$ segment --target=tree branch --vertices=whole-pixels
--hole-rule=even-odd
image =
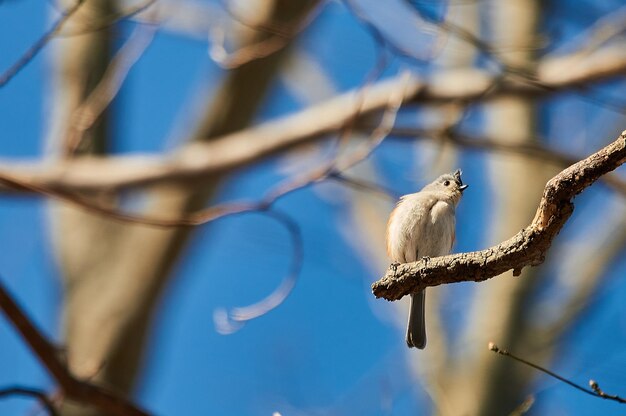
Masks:
[[[125,416],[144,416],[148,414],[125,399],[103,388],[85,381],[75,378],[60,359],[56,349],[41,333],[23,311],[0,282],[0,309],[26,342],[40,361],[59,385],[68,398],[83,403],[92,405],[107,414]]]
[[[394,127],[389,135],[394,137],[409,138],[413,140],[430,139],[444,143],[451,143],[462,148],[512,154],[526,155],[531,158],[549,162],[561,167],[566,167],[577,162],[579,158],[560,150],[551,148],[542,143],[541,139],[528,139],[520,143],[513,143],[490,137],[471,136],[460,132],[443,130],[438,132],[426,129],[399,127]],[[609,173],[601,178],[604,183],[615,191],[626,195],[626,181],[621,179],[619,175]]]
[[[1,175],[44,188],[52,188],[68,192],[87,191],[118,190],[164,182],[187,180],[227,172],[293,147],[317,140],[325,134],[338,130],[353,116],[355,105],[361,93],[352,91],[292,115],[223,136],[214,140],[186,145],[179,151],[170,156],[148,155],[95,157],[91,156],[50,164],[2,162]],[[493,87],[494,76],[480,70],[451,70],[426,80],[414,78],[407,87],[402,87],[404,81],[398,77],[367,86],[362,93],[361,117],[386,109],[390,91],[404,88],[403,102],[429,103],[450,100],[466,100],[483,99],[504,94],[536,94],[576,87],[590,82],[604,80],[626,72],[626,52],[622,48],[608,47],[581,58],[578,54],[546,59],[538,65],[537,80],[545,89],[511,80],[502,82],[488,94],[483,93]],[[603,58],[598,65],[598,56]]]
[[[0,76],[0,88],[5,85],[16,75],[48,44],[71,17],[81,6],[86,0],[78,0],[75,4],[62,13],[62,16],[54,23],[52,27],[37,40],[16,62],[3,73]]]
[[[374,296],[396,301],[405,295],[424,289],[429,286],[465,281],[483,281],[513,269],[515,275],[519,275],[523,267],[541,265],[552,242],[574,210],[572,199],[602,176],[623,164],[626,160],[626,130],[617,140],[585,159],[562,171],[547,183],[535,217],[531,224],[513,237],[497,245],[481,251],[451,255],[429,259],[425,258],[417,262],[391,265],[384,277],[372,285]]]

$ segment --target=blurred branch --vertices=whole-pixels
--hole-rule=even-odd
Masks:
[[[562,50],[567,50],[571,46],[578,49],[580,54],[589,53],[623,33],[626,29],[626,5],[625,5],[599,18],[588,28],[577,35],[562,46],[557,48],[556,53]]]
[[[92,24],[88,24],[81,27],[70,30],[66,29],[58,32],[56,36],[60,38],[65,37],[77,36],[103,30],[108,28],[121,21],[122,20],[130,18],[143,12],[146,10],[156,2],[156,0],[146,0],[144,3],[137,5],[126,10],[115,14],[101,22],[96,25]],[[148,24],[152,23],[153,18],[149,18]],[[143,24],[147,22],[139,22]]]
[[[296,222],[287,214],[274,210],[262,211],[265,215],[274,219],[286,228],[291,238],[292,252],[291,261],[287,275],[276,289],[271,294],[260,301],[253,304],[242,307],[236,307],[229,310],[221,308],[214,311],[214,320],[217,331],[223,334],[229,334],[238,330],[247,322],[257,318],[266,314],[278,306],[284,301],[294,288],[302,267],[303,255],[303,244],[300,228]]]
[[[621,218],[618,223],[611,222],[610,227],[611,231],[603,235],[603,241],[594,243],[592,248],[586,248],[584,253],[574,253],[575,263],[574,269],[576,276],[569,275],[569,281],[574,281],[573,293],[571,293],[563,304],[558,306],[560,313],[557,319],[546,326],[528,328],[534,332],[532,336],[539,344],[550,345],[558,341],[563,335],[590,306],[594,294],[601,285],[602,281],[607,278],[607,272],[610,266],[624,251],[626,243],[626,218]]]
[[[4,161],[0,174],[41,187],[75,192],[80,191],[115,190],[169,181],[180,181],[222,173],[229,171],[295,146],[317,140],[323,135],[341,129],[354,114],[354,106],[359,93],[352,91],[294,114],[250,128],[223,135],[215,140],[190,143],[173,155],[167,156],[148,155],[103,157],[86,156],[79,159],[58,162],[50,165],[36,164],[29,166]],[[475,98],[487,99],[502,94],[535,94],[546,92],[526,85],[504,80],[493,88],[493,76],[482,70],[451,70],[424,80],[413,79],[404,88],[403,102],[438,102],[450,100],[471,100]],[[548,59],[539,65],[539,78],[544,84],[551,85],[554,91],[608,78],[626,72],[626,49],[610,47],[573,62],[570,56]],[[363,117],[386,108],[390,91],[398,89],[403,81],[398,77],[367,86],[359,115]],[[604,61],[605,66],[597,63],[598,54],[613,57]],[[484,91],[492,88],[492,92],[483,97]]]
[[[57,214],[55,223],[60,250],[57,250],[66,283],[66,330],[70,370],[80,376],[88,376],[99,369],[94,379],[99,383],[130,394],[143,361],[155,310],[173,270],[191,236],[189,227],[161,229],[135,226],[114,221],[126,216],[118,211],[120,202],[113,193],[68,193],[64,195],[65,199],[86,202],[78,208],[69,204],[53,205]],[[201,85],[196,88],[207,102],[190,128],[189,141],[208,141],[246,128],[256,116],[269,88],[290,49],[285,48],[271,56],[251,62],[225,74],[218,85]],[[216,174],[199,181],[180,182],[175,184],[161,183],[142,194],[143,215],[178,219],[183,218],[207,205],[222,177]],[[309,11],[314,1],[294,2],[287,0],[259,2],[260,15],[270,21],[289,21]],[[165,11],[160,1],[154,19],[165,18],[182,8],[182,1],[168,2],[171,7]],[[194,2],[199,8],[185,8],[197,22],[205,18],[205,11],[216,10],[212,6],[204,7],[206,2]],[[85,94],[72,103],[61,102],[70,114],[86,99]],[[242,36],[242,43],[254,42],[264,35],[246,31]],[[106,20],[116,11],[102,10],[96,21]],[[72,415],[91,416],[95,413],[79,408]],[[161,225],[181,225],[181,221],[167,222],[160,221]],[[68,53],[75,52],[69,43],[65,43]],[[214,22],[210,15],[202,24]],[[86,137],[85,144],[94,142]],[[147,15],[147,21],[154,21]]]
[[[37,399],[46,410],[50,416],[58,416],[59,414],[56,409],[52,400],[48,396],[46,392],[39,389],[24,387],[16,386],[13,386],[0,389],[0,399],[12,396],[20,396],[31,397]]]
[[[158,227],[172,227],[189,226],[203,224],[225,216],[254,211],[264,212],[277,200],[295,191],[327,179],[332,174],[346,170],[368,157],[382,142],[392,128],[405,95],[405,89],[410,83],[411,78],[406,71],[402,77],[404,82],[396,86],[396,90],[391,90],[387,97],[387,108],[381,119],[380,124],[374,128],[365,144],[348,155],[341,157],[335,157],[313,169],[300,177],[288,179],[265,195],[260,201],[226,203],[198,210],[188,215],[181,215],[175,218],[167,218],[153,217],[123,213],[115,208],[95,202],[91,199],[80,194],[53,187],[41,186],[30,181],[25,181],[8,174],[0,174],[0,183],[18,191],[28,191],[51,197],[61,201],[68,202],[90,212],[121,221]],[[350,110],[356,114],[363,110],[365,102],[360,100],[357,107]]]
[[[615,401],[619,403],[626,404],[626,399],[616,395],[610,395],[601,390],[597,382],[593,380],[589,381],[590,389],[586,388],[567,379],[547,369],[515,355],[506,350],[500,348],[494,343],[490,342],[488,346],[489,350],[501,355],[511,358],[523,364],[538,370],[582,392],[593,396]]]
[[[92,127],[117,95],[132,66],[136,63],[150,45],[157,30],[157,26],[152,25],[146,26],[140,25],[134,31],[110,62],[102,78],[84,101],[72,114],[69,122],[67,136],[65,137],[66,143],[63,149],[70,155],[76,152],[82,141],[85,132]]]
[[[178,36],[183,36],[206,42],[207,37],[209,32],[215,25],[219,24],[219,20],[222,16],[221,9],[218,5],[213,2],[209,2],[194,0],[160,0],[156,9],[156,15],[148,16],[143,15],[143,13],[133,16],[132,20],[139,23],[148,23],[158,25],[161,31],[172,33]]]
[[[228,69],[236,68],[253,60],[263,58],[272,54],[286,47],[294,37],[298,35],[308,27],[320,14],[327,2],[322,1],[318,4],[308,13],[297,17],[295,22],[291,22],[286,24],[280,24],[273,22],[265,22],[258,25],[246,21],[235,14],[227,5],[222,2],[223,7],[234,20],[246,26],[256,30],[261,30],[272,35],[262,39],[255,43],[248,44],[237,50],[232,52],[227,52],[223,43],[224,31],[219,27],[209,32],[210,36],[211,44],[209,48],[209,54],[214,61],[223,68]]]
[[[347,176],[341,172],[335,171],[330,174],[328,178],[348,186],[361,191],[375,193],[394,201],[400,197],[399,193],[389,188],[363,179]]]
[[[470,31],[450,21],[443,20],[439,21],[431,19],[424,15],[420,15],[425,21],[444,32],[451,34],[471,45],[479,51],[502,70],[503,74],[521,84],[516,87],[526,87],[531,91],[535,89],[548,91],[552,91],[559,85],[554,83],[554,77],[559,78],[561,82],[570,83],[573,78],[588,77],[600,67],[607,71],[623,73],[625,68],[622,61],[626,55],[621,44],[614,46],[615,52],[622,57],[617,57],[612,53],[608,55],[598,55],[595,61],[579,62],[585,57],[595,53],[587,46],[572,56],[573,59],[563,65],[558,61],[545,60],[539,64],[535,73],[524,65],[520,65],[504,61],[493,45],[481,39]],[[399,55],[421,62],[425,59],[416,56],[388,37],[359,9],[354,1],[344,0],[343,2],[353,15],[367,28],[374,39],[381,46],[387,45]]]
[[[485,137],[475,137],[456,131],[447,129],[442,131],[435,131],[426,129],[399,127],[395,127],[389,134],[395,137],[406,137],[415,140],[431,140],[440,141],[444,143],[449,142],[464,148],[506,153],[525,155],[537,159],[553,163],[559,166],[565,167],[575,163],[581,159],[561,151],[547,147],[536,140],[527,140],[519,142],[507,142],[493,138]],[[616,174],[609,173],[600,178],[605,184],[621,194],[626,195],[626,181],[623,180]]]
[[[531,409],[535,402],[535,398],[532,395],[527,397],[524,401],[509,414],[509,416],[521,416],[526,414]]]
[[[65,364],[61,361],[57,350],[41,333],[13,299],[2,283],[0,281],[0,308],[6,317],[20,334],[36,356],[59,385],[67,397],[75,401],[90,404],[109,415],[131,416],[133,415],[142,416],[149,415],[129,401],[103,388],[83,380],[77,379],[70,373]]]
[[[547,183],[535,217],[531,224],[513,237],[493,247],[478,252],[464,253],[434,258],[426,258],[417,262],[391,265],[384,277],[372,285],[374,296],[396,301],[405,295],[431,286],[464,281],[484,281],[512,269],[515,275],[519,275],[524,267],[531,265],[535,266],[541,264],[552,242],[574,210],[572,199],[602,176],[623,164],[626,160],[626,130],[617,140],[585,159],[569,167],[554,177]]]
[[[77,0],[75,4],[67,9],[48,31],[35,42],[13,65],[0,75],[0,88],[4,86],[32,60],[62,28],[63,26],[85,1],[86,0]]]

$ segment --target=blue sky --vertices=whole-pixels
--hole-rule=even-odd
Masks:
[[[269,294],[288,269],[291,250],[288,234],[272,220],[255,213],[230,217],[199,227],[176,267],[157,314],[137,391],[137,401],[158,415],[227,415],[316,414],[409,415],[431,408],[424,391],[412,382],[402,330],[378,316],[395,314],[392,304],[380,300],[373,309],[369,285],[378,276],[339,232],[346,218],[342,187],[327,183],[293,193],[276,205],[281,210],[290,213],[302,230],[304,253],[303,269],[293,292],[281,306],[229,336],[217,333],[212,322],[215,308],[247,305]],[[208,57],[206,42],[161,31],[131,73],[114,107],[119,116],[112,151],[118,153],[167,151],[178,143],[195,117],[193,104],[224,75]],[[44,331],[54,340],[61,341],[61,293],[58,267],[51,244],[50,219],[46,201],[35,197],[1,196],[0,203],[0,277]],[[594,295],[592,312],[561,341],[567,346],[553,364],[553,368],[583,384],[595,377],[607,391],[626,395],[626,355],[620,347],[626,343],[626,314],[624,308],[626,260],[621,259],[610,268],[607,284]],[[42,157],[45,146],[46,118],[50,84],[49,64],[54,41],[0,92],[0,160]],[[316,58],[338,91],[360,85],[374,61],[374,44],[367,31],[337,2],[332,2],[297,44]],[[553,145],[571,145],[578,154],[586,154],[615,135],[613,119],[591,103],[568,96],[543,103],[540,129]],[[479,249],[484,245],[490,215],[484,210],[490,197],[482,152],[461,152],[460,165],[471,188],[459,208],[456,252]],[[48,27],[51,8],[47,3],[34,0],[0,1],[0,71],[9,66]],[[54,388],[49,378],[5,320],[0,318],[0,386],[16,384]],[[538,378],[536,414],[619,414],[619,405],[595,399],[542,377]],[[544,30],[563,42],[621,3],[607,0],[596,2],[547,2]],[[372,158],[387,185],[400,193],[412,192],[424,183],[406,173],[416,171],[415,144],[390,139]],[[257,198],[284,176],[281,164],[273,159],[237,173],[226,181],[217,199]],[[572,224],[562,232],[561,239],[581,239],[581,228],[614,197],[601,185],[580,196]],[[258,122],[295,111],[304,105],[279,78],[259,111]],[[589,141],[572,145],[566,141],[576,131],[553,134],[549,120],[565,112],[589,117]],[[452,305],[444,310],[452,330],[463,324],[463,306],[472,290],[468,283],[450,288]],[[0,414],[26,414],[33,403],[20,399],[0,400]],[[383,76],[393,75],[400,66],[423,72],[419,64],[396,59]],[[624,83],[611,83],[597,88],[599,95],[624,90]],[[120,26],[121,39],[133,28],[126,22]],[[339,195],[336,202],[323,198],[324,192]],[[472,122],[480,125],[480,114]]]

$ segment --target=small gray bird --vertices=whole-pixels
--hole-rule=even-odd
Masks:
[[[463,191],[469,186],[462,183],[461,176],[461,170],[455,172],[442,175],[418,192],[402,196],[388,219],[386,238],[388,254],[393,262],[402,263],[414,262],[424,257],[435,257],[449,254],[455,239],[455,209],[461,198]],[[407,346],[423,349],[426,344],[425,317],[425,291],[411,294],[410,309],[406,339]]]

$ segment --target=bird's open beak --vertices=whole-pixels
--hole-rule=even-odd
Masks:
[[[459,188],[462,193],[469,185],[465,184],[463,186],[462,184]]]

